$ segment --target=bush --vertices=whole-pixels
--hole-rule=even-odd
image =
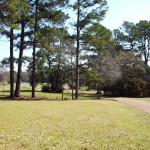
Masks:
[[[148,85],[147,81],[143,80],[139,78],[131,78],[131,80],[129,82],[129,89],[128,90],[130,91],[128,91],[130,94],[130,96],[137,97],[144,97],[148,96]]]
[[[117,83],[111,87],[109,88],[108,86],[106,90],[104,89],[106,95],[106,91],[108,95],[111,96],[118,96],[133,97],[147,97],[148,95],[148,82],[140,78],[136,77],[132,77],[130,78],[125,78],[121,80]]]
[[[48,93],[52,92],[57,93],[61,93],[62,91],[62,90],[61,86],[58,86],[58,88],[54,90],[52,90],[51,86],[48,84],[46,84],[42,86],[41,89],[42,92],[50,92]]]
[[[46,84],[47,85],[43,85],[41,88],[41,91],[44,92],[50,92],[50,88],[51,90],[50,85]]]

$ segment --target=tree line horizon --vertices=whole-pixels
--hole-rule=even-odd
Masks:
[[[101,22],[105,17],[108,7],[106,0],[90,0],[92,1],[78,0],[73,1],[65,0],[55,0],[51,1],[47,0],[2,0],[0,3],[0,33],[1,37],[6,36],[10,41],[10,56],[1,61],[1,66],[0,81],[2,78],[3,68],[10,67],[10,98],[20,97],[20,93],[22,70],[23,63],[27,64],[27,70],[29,78],[29,81],[32,87],[32,92],[31,97],[35,98],[35,88],[38,83],[47,83],[47,85],[42,89],[47,92],[63,92],[63,87],[62,85],[67,83],[72,89],[75,89],[75,97],[71,97],[74,99],[79,99],[79,87],[86,86],[88,91],[92,88],[97,89],[99,95],[102,89],[106,95],[121,96],[146,97],[150,95],[150,68],[148,64],[149,60],[150,42],[150,21],[142,20],[135,24],[131,22],[124,21],[121,27],[112,31],[103,26]],[[67,24],[70,17],[67,10],[73,10],[76,19],[69,24],[75,34],[70,34]],[[17,63],[16,86],[14,89],[14,63]],[[24,50],[32,50],[32,57],[24,56]],[[14,58],[14,50],[18,50],[19,54],[18,58]]]

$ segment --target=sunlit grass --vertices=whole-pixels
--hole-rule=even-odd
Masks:
[[[11,84],[7,83],[2,84],[4,83],[0,83],[0,91],[4,91],[2,90],[6,91],[10,90],[10,85]],[[21,90],[31,90],[32,88],[29,83],[21,83]],[[40,91],[41,90],[41,86],[39,83],[36,87],[36,90]],[[14,83],[14,87],[15,89],[15,85]]]
[[[142,112],[142,111],[128,105],[112,101],[103,101],[97,100],[89,101],[91,100],[85,101],[80,101],[0,101],[0,149],[5,150],[21,150],[25,149],[30,150],[53,150],[51,149],[60,150],[111,150],[109,149],[116,150],[118,149],[123,150],[131,149],[134,150],[140,149],[147,150],[149,149],[150,129],[149,127],[150,123],[150,114]]]
[[[97,95],[96,94],[97,91],[92,89],[88,91],[87,91],[85,87],[84,87],[79,90],[79,99],[85,100],[86,99],[98,99]],[[53,99],[62,99],[62,93],[49,93],[41,92],[41,86],[39,83],[38,85],[35,90],[36,90],[35,95],[37,97],[47,97]],[[21,83],[21,96],[26,96],[31,97],[31,92],[32,88],[29,83]],[[0,96],[9,96],[10,94],[9,89],[10,91],[10,85],[7,83],[4,84],[0,83]],[[64,93],[63,98],[66,99],[72,99],[72,95],[71,92],[73,91],[69,90],[64,90]],[[128,98],[131,99],[143,101],[150,102],[150,98]],[[75,93],[75,90],[74,91]]]
[[[38,87],[37,85],[35,91],[35,96],[38,97],[47,97],[53,99],[62,99],[62,93],[51,93],[41,92],[41,86],[39,83]],[[85,88],[81,88],[83,89],[79,90],[80,95],[80,99],[95,99],[98,97],[95,95],[96,91],[97,90],[94,90],[86,91]],[[22,96],[26,96],[31,97],[31,92],[32,88],[29,83],[21,83],[21,90],[20,95]],[[0,86],[0,96],[9,96],[10,94],[9,89],[10,91],[10,85],[8,83],[4,84],[1,83]],[[69,90],[64,90],[64,93],[63,98],[66,99],[72,99],[72,95],[71,92],[73,91]],[[88,94],[88,95],[84,95],[84,93]],[[94,95],[89,95],[91,94],[92,94]],[[75,90],[74,91],[75,93]]]

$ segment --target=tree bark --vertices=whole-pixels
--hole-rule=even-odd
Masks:
[[[36,46],[36,35],[34,35],[33,48],[33,56],[32,71],[32,98],[35,98],[35,60]],[[37,30],[37,20],[38,6],[39,0],[36,0],[36,4],[35,17],[34,33],[35,34]]]
[[[22,66],[23,58],[24,43],[24,32],[25,24],[24,20],[22,20],[21,27],[21,37],[20,50],[19,54],[18,69],[17,77],[16,86],[15,95],[16,97],[20,97],[20,93],[21,79]]]
[[[78,93],[79,89],[79,46],[80,34],[79,25],[80,17],[79,19],[80,13],[80,8],[78,8],[77,13],[77,34],[76,39],[77,43],[76,54],[76,88],[75,99],[78,99],[79,95],[79,91]],[[78,0],[78,7],[80,3],[80,0]]]
[[[11,28],[10,31],[10,98],[14,99],[14,65],[13,50],[13,28]]]
[[[71,74],[72,78],[72,101],[74,98],[74,92],[73,87],[74,89],[74,84],[73,71],[74,71],[73,68],[73,64],[72,55],[72,51],[71,54],[71,72],[72,76]]]
[[[36,39],[34,39],[33,46],[33,57],[32,70],[32,98],[35,98],[35,59],[36,45]]]

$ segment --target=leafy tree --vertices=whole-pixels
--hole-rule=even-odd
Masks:
[[[77,44],[76,49],[76,93],[75,98],[78,99],[78,95],[79,81],[79,57],[81,48],[80,44],[82,31],[85,27],[90,26],[92,22],[99,21],[103,19],[107,9],[107,2],[104,0],[99,0],[95,1],[95,0],[90,1],[86,0],[76,0],[76,1],[72,6],[74,10],[76,13],[77,19],[75,24],[76,30],[76,40]]]
[[[138,78],[131,78],[131,80],[129,82],[129,88],[128,95],[134,97],[147,97],[148,95],[148,84],[145,80]]]
[[[83,43],[83,48],[84,48],[86,52],[90,52],[83,56],[84,61],[88,62],[84,64],[88,67],[89,67],[89,71],[96,77],[93,76],[93,79],[94,77],[96,82],[97,80],[97,86],[98,92],[99,94],[99,90],[101,82],[102,81],[104,81],[102,74],[102,67],[105,63],[103,62],[106,62],[106,54],[107,56],[109,52],[109,56],[112,53],[110,49],[110,45],[113,45],[112,34],[110,31],[99,23],[93,23],[92,26],[88,27],[84,29],[82,37]],[[96,74],[93,74],[95,71],[96,69]]]
[[[42,29],[39,31],[43,32],[44,37],[41,40],[41,44],[39,45],[39,49],[36,55],[37,60],[36,61],[36,69],[35,67],[36,76],[35,74],[36,83],[48,83],[50,86],[51,84],[51,91],[56,92],[58,92],[62,90],[62,74],[65,78],[64,69],[65,64],[64,60],[65,58],[64,52],[66,45],[65,39],[66,41],[69,35],[67,31],[63,28],[57,28],[47,27]],[[29,76],[31,80],[31,72],[29,71]],[[30,66],[31,68],[31,63]]]
[[[146,68],[143,62],[139,57],[135,56],[134,52],[121,52],[115,56],[117,63],[120,66],[122,75],[121,79],[112,87],[118,91],[117,95],[118,94],[120,96],[134,96],[133,91],[135,91],[137,87],[136,86],[136,85],[134,86],[135,88],[131,90],[131,85],[132,81],[134,78],[139,79],[136,81],[145,81],[146,69]]]
[[[105,57],[99,67],[100,67],[101,73],[101,78],[105,80],[104,81],[102,88],[106,90],[110,88],[114,85],[115,85],[116,82],[122,78],[122,74],[120,64],[118,64],[115,58],[111,56],[106,56],[108,57]],[[113,88],[112,91],[113,93]]]

